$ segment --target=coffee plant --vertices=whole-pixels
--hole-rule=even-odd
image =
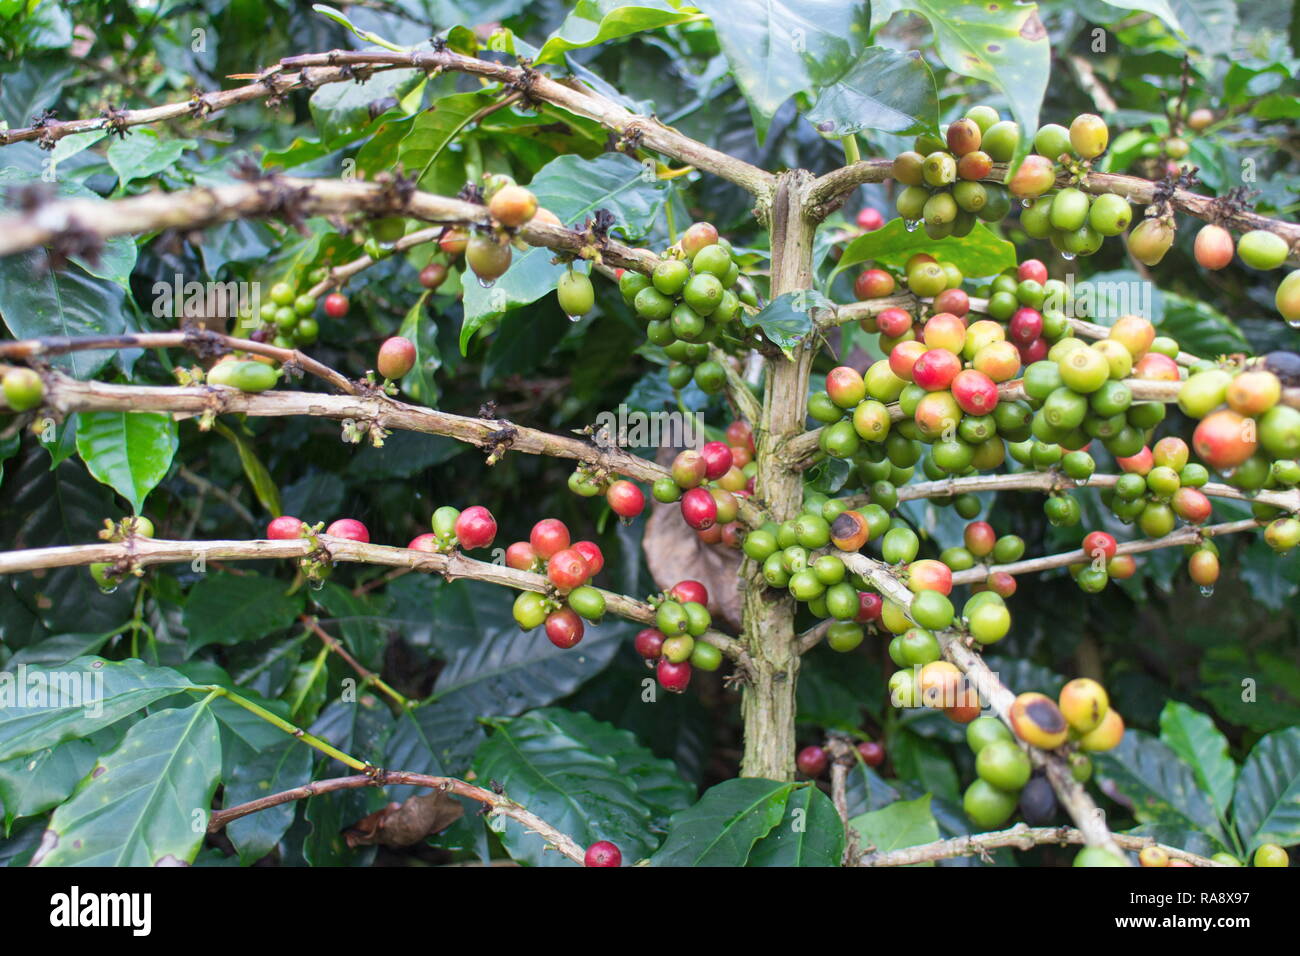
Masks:
[[[898,865],[1287,866],[1300,836],[1300,306],[1299,15],[1282,3],[1140,0],[1076,4],[630,0],[204,4],[0,3],[0,313],[3,317],[0,518],[0,854],[9,865],[350,865],[512,861],[535,865],[894,866]]]

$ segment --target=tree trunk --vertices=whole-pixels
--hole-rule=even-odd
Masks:
[[[745,744],[741,775],[787,781],[794,777],[796,690],[800,659],[795,646],[793,598],[767,589],[752,561],[745,562],[749,576],[744,599],[744,637],[753,662],[742,705]],[[758,474],[755,492],[777,522],[796,517],[802,504],[802,474],[782,462],[778,453],[783,443],[804,431],[808,378],[814,351],[802,347],[791,361],[777,355],[768,364],[762,421],[756,424]],[[780,175],[768,215],[772,249],[771,298],[812,287],[812,239],[816,224],[804,215],[805,196],[813,177],[806,170],[793,170]]]

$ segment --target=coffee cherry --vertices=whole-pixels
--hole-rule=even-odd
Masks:
[[[590,279],[585,273],[569,270],[560,275],[557,285],[557,301],[561,308],[572,320],[588,313],[594,306],[594,289]]]
[[[507,271],[511,263],[512,255],[510,243],[501,243],[493,236],[476,233],[469,239],[465,253],[467,264],[479,279],[481,283],[492,283]]]
[[[516,622],[523,631],[531,630],[545,623],[550,612],[545,598],[540,594],[529,591],[519,593],[514,603],[512,612]]]
[[[1102,118],[1094,114],[1081,114],[1074,119],[1070,126],[1069,135],[1071,144],[1075,152],[1084,159],[1092,159],[1104,152],[1108,144],[1109,132],[1107,125]]]
[[[662,658],[672,663],[688,662],[693,653],[696,642],[692,636],[684,634],[666,638],[662,650]]]
[[[1014,732],[1025,742],[1042,749],[1054,749],[1065,743],[1068,735],[1068,724],[1054,701],[1039,692],[1021,693],[1015,700],[1010,710],[1009,717]]]
[[[1034,776],[1027,783],[1020,794],[1019,809],[1026,822],[1032,826],[1046,826],[1054,822],[1059,812],[1059,808],[1052,785],[1045,776]]]
[[[1263,230],[1252,230],[1243,234],[1238,240],[1237,251],[1243,262],[1250,267],[1259,270],[1269,270],[1279,267],[1285,262],[1289,252],[1287,241],[1277,234]]]
[[[540,560],[529,542],[515,542],[507,547],[504,558],[507,566],[513,569],[532,572],[536,570]]]
[[[895,278],[889,273],[880,269],[867,269],[860,274],[855,282],[854,289],[855,296],[859,299],[872,299],[892,295],[896,287]]]
[[[495,537],[497,526],[495,519],[487,508],[480,506],[471,506],[460,513],[454,525],[454,532],[462,548],[470,550],[490,546]]]
[[[854,368],[842,366],[831,370],[826,377],[827,394],[835,404],[842,409],[852,409],[866,397],[866,388],[863,378]]]
[[[1257,446],[1255,425],[1236,412],[1226,409],[1210,414],[1197,425],[1193,437],[1193,446],[1198,456],[1210,467],[1219,471],[1225,471],[1241,464],[1254,454]]]
[[[692,666],[689,662],[675,663],[660,657],[656,669],[656,676],[659,683],[666,690],[677,693],[684,692],[689,685],[692,673]]]
[[[1072,865],[1076,867],[1125,867],[1129,864],[1126,859],[1100,847],[1092,846],[1084,846],[1076,856]]]
[[[1234,411],[1246,416],[1257,417],[1262,415],[1277,404],[1281,397],[1282,391],[1280,380],[1271,372],[1261,370],[1243,372],[1235,377],[1229,385],[1226,392],[1227,405]]]
[[[1300,410],[1286,405],[1277,405],[1261,416],[1258,422],[1258,441],[1263,450],[1271,457],[1279,459],[1292,459],[1300,457]]]
[[[348,539],[367,544],[370,540],[368,531],[364,524],[357,520],[348,518],[336,520],[327,527],[325,533],[330,536]]]
[[[526,223],[534,217],[538,208],[537,200],[531,191],[516,185],[506,185],[496,191],[489,202],[488,209],[491,216],[498,222],[507,227],[517,227]]]
[[[400,336],[395,336],[385,340],[378,352],[376,367],[382,377],[390,380],[403,378],[413,367],[416,360],[416,347],[410,340]]]
[[[606,499],[612,510],[623,519],[631,519],[641,514],[645,506],[645,495],[637,485],[623,478],[612,483],[606,492]]]
[[[716,441],[707,443],[701,448],[699,453],[704,463],[705,468],[704,475],[706,480],[713,481],[720,479],[732,468],[733,456],[730,446],[723,442]]]
[[[980,828],[988,830],[996,828],[1005,822],[1017,808],[1017,794],[1002,791],[981,779],[976,779],[967,789],[963,797],[963,809],[969,819]]]
[[[1146,265],[1153,266],[1159,263],[1172,245],[1175,233],[1172,221],[1166,218],[1146,218],[1137,226],[1129,236],[1129,249],[1133,256]]]
[[[1171,864],[1169,854],[1160,846],[1149,846],[1142,849],[1138,854],[1140,866],[1148,868],[1157,867],[1167,867]]]
[[[1212,410],[1225,401],[1227,388],[1232,383],[1232,376],[1219,368],[1192,374],[1181,387],[1178,394],[1178,404],[1183,413],[1192,418],[1200,419],[1206,417]]]
[[[813,778],[820,777],[825,771],[829,763],[828,755],[822,747],[813,745],[804,748],[797,753],[796,762],[798,770],[806,776]]]
[[[350,303],[347,297],[341,293],[337,292],[333,292],[325,297],[323,307],[326,315],[332,318],[339,319],[343,318],[348,312]]]
[[[1105,689],[1096,681],[1086,678],[1077,678],[1064,685],[1058,699],[1060,711],[1072,728],[1081,734],[1085,734],[1093,730],[1101,723],[1109,709],[1109,700]]]
[[[680,488],[687,489],[695,488],[705,480],[708,469],[708,465],[700,452],[688,449],[679,453],[674,459],[671,468],[672,478]]]
[[[980,146],[995,162],[1009,162],[1014,154],[1020,135],[1018,124],[1012,121],[996,121],[984,130]]]
[[[573,589],[566,597],[567,605],[582,617],[593,622],[599,622],[605,613],[606,607],[606,602],[602,592],[592,587],[583,585]]]
[[[289,540],[299,538],[304,527],[304,523],[296,517],[285,515],[274,519],[267,524],[266,537],[271,540]]]
[[[938,660],[922,666],[917,683],[920,700],[925,707],[940,708],[956,705],[959,701],[959,691],[961,687],[962,673],[956,666],[946,661]]]
[[[1199,265],[1204,268],[1217,271],[1224,268],[1231,263],[1235,250],[1233,239],[1230,233],[1222,227],[1214,224],[1206,224],[1198,231],[1194,244],[1194,255]]]
[[[1119,744],[1123,736],[1125,727],[1121,715],[1113,708],[1108,708],[1105,713],[1100,723],[1091,731],[1082,735],[1079,740],[1079,747],[1086,752],[1095,752],[1111,750]]]
[[[27,368],[14,368],[5,373],[1,387],[6,401],[12,411],[21,412],[37,407],[41,404],[44,394],[43,381],[35,371]]]
[[[572,548],[564,548],[551,556],[547,561],[547,577],[558,588],[565,590],[576,588],[584,583],[589,579],[591,572],[585,560],[577,550]]]
[[[430,553],[435,553],[439,550],[437,538],[433,533],[423,533],[412,539],[407,545],[407,549],[412,550]]]
[[[1287,851],[1279,845],[1271,843],[1266,843],[1260,845],[1255,851],[1252,862],[1253,867],[1289,867],[1289,857]]]
[[[718,507],[715,499],[708,489],[696,487],[689,490],[683,495],[680,505],[682,516],[689,526],[698,531],[708,530],[715,525],[718,515]]]
[[[1280,553],[1288,552],[1300,544],[1300,520],[1292,517],[1284,517],[1273,520],[1265,529],[1264,536],[1266,544],[1274,551]]]
[[[1011,626],[1011,614],[1004,604],[990,602],[977,607],[967,615],[967,625],[972,637],[982,645],[989,645],[998,642],[1008,634]]]
[[[582,620],[576,612],[567,607],[550,613],[545,620],[545,632],[552,644],[562,649],[572,648],[582,640],[585,630]]]
[[[530,533],[529,543],[537,556],[542,560],[548,560],[557,553],[570,546],[570,534],[565,524],[557,519],[549,518],[536,523]]]
[[[447,267],[439,262],[430,262],[419,272],[419,282],[425,289],[436,290],[446,280],[448,273]],[[326,308],[329,314],[329,303],[327,297]]]
[[[1008,183],[1008,188],[1012,195],[1021,198],[1033,198],[1041,195],[1053,186],[1055,181],[1055,171],[1052,161],[1044,157],[1031,154],[1025,158]]]
[[[1300,268],[1290,272],[1278,286],[1275,296],[1275,304],[1282,317],[1292,324],[1300,322]]]
[[[622,862],[622,853],[616,845],[608,841],[598,841],[587,848],[584,857],[584,866],[589,867],[620,867]]]
[[[993,717],[980,717],[968,725],[966,731],[966,738],[968,745],[975,754],[979,753],[984,747],[997,741],[1013,742],[1014,738],[1011,733],[1001,721]]]
[[[981,748],[976,758],[976,772],[981,779],[1003,791],[1019,791],[1029,780],[1032,768],[1029,758],[1018,745],[1010,741],[994,741]]]
[[[666,638],[663,633],[653,628],[645,628],[637,633],[634,643],[635,650],[643,658],[647,660],[655,660],[661,657],[664,643]]]

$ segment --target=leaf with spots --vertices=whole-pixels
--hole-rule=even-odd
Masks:
[[[218,725],[206,699],[188,707],[163,710],[140,721],[129,730],[118,747],[100,760],[71,799],[55,810],[32,864],[46,866],[140,866],[177,865],[192,862],[205,837],[207,818],[222,766]]]
[[[933,28],[938,56],[952,72],[988,83],[1004,95],[1021,130],[1021,143],[1014,158],[1016,164],[1027,151],[1032,137],[1038,127],[1040,107],[1046,90],[1051,67],[1050,45],[1045,27],[1039,17],[1036,4],[1013,3],[1008,0],[984,0],[980,2],[955,2],[951,0],[876,0],[872,4],[872,30],[877,29],[898,12],[910,11],[924,16]]]

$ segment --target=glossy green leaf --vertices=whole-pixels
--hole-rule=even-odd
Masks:
[[[823,135],[839,137],[870,129],[898,134],[938,128],[938,98],[933,76],[919,51],[901,51],[875,46],[861,51],[848,72],[831,83],[818,88],[816,98],[805,116]]]
[[[186,707],[164,710],[134,724],[115,750],[101,758],[76,794],[54,812],[33,863],[44,866],[147,866],[184,864],[192,861],[206,835],[206,825],[221,766],[218,725],[205,700]]]
[[[506,794],[575,839],[581,847],[606,838],[619,847],[627,864],[647,856],[657,845],[653,821],[689,804],[692,789],[676,775],[670,763],[656,758],[628,733],[581,713],[542,709],[514,719],[493,721],[493,733],[478,749],[473,766],[476,777],[502,784]],[[566,865],[570,861],[547,849],[542,838],[501,817],[491,823],[514,860],[531,865]]]
[[[189,634],[187,649],[189,654],[210,644],[231,645],[260,638],[288,627],[303,610],[304,598],[301,590],[292,595],[286,595],[287,582],[254,574],[237,575],[225,572],[208,573],[191,590],[185,605],[183,620]]]
[[[1185,704],[1175,701],[1168,701],[1160,715],[1160,739],[1191,768],[1202,791],[1208,794],[1220,819],[1226,820],[1229,806],[1232,801],[1237,769],[1228,752],[1228,742],[1210,717]]]
[[[774,830],[784,818],[786,805],[797,784],[753,778],[735,778],[711,787],[695,805],[674,815],[671,820],[666,840],[649,862],[655,866],[741,866],[746,863],[755,844]]]
[[[562,62],[564,52],[589,47],[617,38],[682,22],[691,19],[693,14],[679,10],[678,5],[662,0],[636,0],[630,4],[623,0],[578,0],[563,22],[543,44],[536,58],[537,63]]]
[[[711,18],[735,80],[746,98],[759,142],[763,142],[775,112],[793,95],[828,85],[843,77],[852,68],[860,51],[867,45],[869,6],[864,0],[808,0],[798,3],[788,0],[700,0],[695,5]]]
[[[1237,24],[1237,4],[1232,0],[1168,0],[1169,6],[1187,36],[1191,46],[1209,55],[1222,55],[1232,50]]]
[[[191,682],[173,669],[149,666],[138,660],[111,662],[93,657],[82,657],[57,668],[33,667],[24,671],[0,672],[0,761],[50,748],[73,738],[83,738],[159,700],[190,688]]]
[[[1139,730],[1128,729],[1117,748],[1093,756],[1098,774],[1111,782],[1118,791],[1132,803],[1132,814],[1139,822],[1200,829],[1222,843],[1225,839],[1209,799],[1200,787],[1191,768],[1180,760],[1174,751],[1158,739]]]
[[[426,178],[435,161],[449,143],[468,126],[474,116],[500,99],[500,95],[484,91],[456,93],[437,99],[415,117],[409,130],[401,140],[397,152],[397,163],[424,188],[430,188]]]
[[[129,183],[139,179],[147,179],[173,168],[186,150],[195,148],[198,144],[196,140],[165,138],[161,137],[157,131],[147,128],[132,130],[132,135],[113,140],[106,151],[107,161],[118,177],[118,193],[124,192]]]
[[[1174,338],[1183,350],[1201,357],[1210,358],[1221,355],[1251,352],[1250,344],[1232,320],[1205,302],[1166,290],[1163,294],[1164,314],[1159,326],[1160,333]]]
[[[1016,266],[1016,250],[1011,243],[996,236],[982,223],[977,223],[971,233],[964,238],[931,239],[921,228],[909,232],[900,218],[894,218],[879,230],[863,234],[849,243],[835,269],[836,273],[869,260],[901,267],[911,256],[921,252],[930,253],[941,261],[954,263],[968,278],[996,275],[1004,269]]]
[[[14,820],[43,812],[63,802],[96,763],[97,751],[93,744],[83,740],[69,740],[54,747],[0,762],[0,798],[3,802],[6,832],[11,827]]]
[[[1286,847],[1300,842],[1300,727],[1288,727],[1265,736],[1254,747],[1242,767],[1237,783],[1234,805],[1236,826],[1250,852],[1263,843],[1276,843]]]
[[[899,800],[882,808],[850,819],[849,824],[858,832],[862,848],[874,847],[874,852],[882,853],[936,841],[940,838],[938,825],[931,809],[931,796],[927,794],[913,800]]]
[[[300,741],[286,738],[280,744],[258,753],[244,749],[246,758],[235,763],[232,770],[223,780],[223,806],[230,807],[304,784],[311,779],[312,750]],[[230,822],[225,831],[237,851],[241,864],[250,865],[270,853],[293,822],[297,806],[293,802],[276,807],[272,807]]]
[[[747,327],[760,329],[768,340],[779,347],[789,358],[813,329],[813,311],[830,307],[831,303],[821,294],[811,290],[802,290],[781,295],[769,303],[757,314],[741,313],[741,322]]]
[[[915,12],[925,17],[933,28],[938,55],[946,67],[956,73],[988,83],[1004,95],[1021,130],[1021,144],[1016,161],[1027,151],[1033,134],[1039,126],[1039,113],[1051,69],[1051,52],[1047,34],[1034,3],[986,2],[966,0],[874,0],[871,11],[873,32],[901,10]]]
[[[145,499],[169,471],[179,442],[177,424],[170,415],[150,412],[84,412],[80,414],[76,437],[77,450],[92,475],[99,481],[108,485],[129,502],[137,514],[142,513]]]
[[[755,844],[746,864],[752,867],[836,867],[841,865],[845,844],[844,826],[830,798],[813,784],[794,788],[788,799],[783,819],[770,833]]]

